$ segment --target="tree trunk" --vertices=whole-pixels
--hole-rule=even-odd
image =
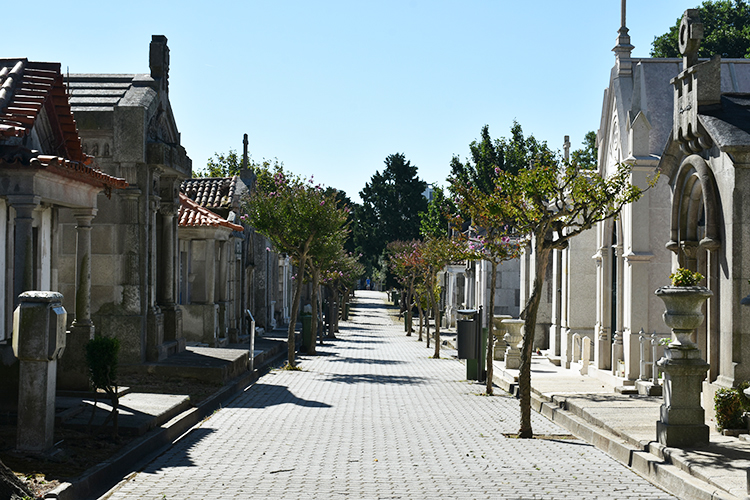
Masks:
[[[486,360],[486,394],[490,396],[493,395],[493,362],[494,354],[493,350],[494,344],[494,314],[495,292],[496,283],[497,263],[496,261],[491,261],[491,277],[490,288],[489,305],[487,313],[489,318]]]
[[[435,343],[433,358],[438,360],[440,357],[440,328],[439,307],[437,299],[435,298],[434,289],[429,292],[430,294],[433,313],[435,320],[435,335],[434,339]]]
[[[33,494],[19,478],[6,466],[0,460],[0,498],[12,500],[20,500],[23,498],[34,498]]]
[[[405,326],[407,331],[406,336],[411,336],[412,332],[412,310],[413,288],[413,278],[412,278],[406,293],[406,298],[405,302],[406,306],[405,317]]]
[[[419,319],[419,334],[418,341],[423,341],[423,320],[424,320],[423,316],[423,312],[421,306],[421,302],[419,302],[417,306]]]
[[[336,323],[337,317],[336,319],[335,309],[338,299],[339,292],[337,286],[331,286],[331,293],[329,303],[329,326],[327,334],[327,338],[336,338],[335,331],[337,331]]]
[[[295,281],[295,285],[290,322],[288,328],[288,363],[289,367],[295,367],[295,354],[296,350],[295,341],[295,332],[296,322],[299,310],[301,296],[301,292],[303,284],[305,268],[307,259],[307,252],[303,252],[299,260],[299,269]]]
[[[320,273],[319,269],[315,267],[311,264],[312,286],[312,290],[311,303],[312,307],[311,330],[311,344],[308,351],[308,355],[316,355],[316,343],[318,323],[318,305],[319,287]]]
[[[519,431],[519,438],[533,438],[533,433],[531,422],[531,364],[537,315],[541,296],[541,290],[544,280],[551,250],[544,247],[544,231],[540,235],[535,235],[536,245],[534,254],[536,270],[531,293],[523,313],[525,322],[518,383],[520,396],[521,423]]]

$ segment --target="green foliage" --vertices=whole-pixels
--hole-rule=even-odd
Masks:
[[[108,393],[113,391],[117,384],[117,379],[118,359],[120,344],[119,339],[112,337],[108,337],[97,335],[86,344],[86,359],[92,384],[97,389],[101,389]]]
[[[291,368],[295,365],[295,328],[305,273],[309,266],[315,280],[319,278],[321,269],[343,246],[348,218],[348,209],[339,205],[336,190],[323,188],[320,184],[316,185],[312,178],[306,181],[284,170],[282,165],[277,163],[272,168],[256,167],[256,186],[249,199],[245,203],[245,214],[239,218],[253,227],[272,242],[277,252],[287,254],[297,267],[297,272],[288,335],[288,363]]]
[[[571,153],[571,162],[579,168],[592,170],[597,168],[598,156],[598,149],[596,145],[596,132],[590,131],[585,136],[583,143],[583,148],[575,150]]]
[[[713,1],[704,1],[698,8],[704,28],[704,37],[699,49],[698,56],[702,58],[709,58],[715,54],[719,54],[724,58],[750,58],[750,7],[745,0],[715,0]],[[671,28],[665,33],[653,39],[651,57],[680,57],[678,46],[678,35],[681,16]]]
[[[385,160],[386,168],[381,172],[377,171],[359,193],[363,202],[357,209],[355,216],[356,223],[352,229],[356,252],[363,254],[363,262],[366,266],[368,275],[373,275],[380,267],[379,262],[388,243],[400,239],[405,240],[418,238],[420,233],[420,220],[419,213],[427,211],[427,201],[423,194],[428,185],[417,176],[417,168],[408,161],[403,153],[396,153],[388,156]]]
[[[236,150],[230,149],[228,153],[214,153],[214,156],[208,160],[205,169],[193,171],[193,177],[199,178],[203,177],[207,178],[220,177],[231,177],[235,175],[239,175],[242,168],[242,155],[238,154]],[[248,163],[247,167],[252,170],[282,168],[283,164],[277,159],[270,160],[264,159],[259,163],[254,161],[251,156],[248,159]]]
[[[446,197],[444,191],[441,187],[435,186],[433,189],[433,198],[429,201],[426,212],[420,212],[420,233],[426,237],[433,237],[448,236],[450,232],[450,224],[456,209],[455,205],[452,200]]]
[[[717,427],[721,430],[728,429],[739,429],[745,427],[742,417],[742,400],[740,397],[738,389],[734,388],[719,388],[715,394],[714,401]]]
[[[685,268],[679,268],[669,276],[673,286],[685,287],[696,286],[700,281],[704,279],[703,275],[697,272],[693,272]]]

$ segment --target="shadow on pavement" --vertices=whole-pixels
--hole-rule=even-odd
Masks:
[[[190,450],[213,433],[215,429],[204,427],[195,427],[169,449],[174,451],[178,451],[183,454],[175,460],[152,460],[142,471],[142,473],[149,474],[155,474],[163,469],[179,467],[194,467],[198,465],[190,458]],[[157,466],[157,464],[162,464],[162,466]]]
[[[361,364],[390,365],[403,364],[404,361],[384,359],[353,358],[349,357],[345,358],[332,359],[332,362],[339,362]]]
[[[367,374],[333,374],[327,376],[326,381],[350,384],[361,383],[382,384],[405,385],[417,385],[425,383],[427,379],[423,377],[395,376]]]
[[[244,395],[235,399],[224,407],[245,408],[265,408],[276,405],[290,403],[299,406],[321,408],[331,408],[332,406],[326,403],[308,400],[295,396],[287,387],[268,384],[256,383],[247,390]]]

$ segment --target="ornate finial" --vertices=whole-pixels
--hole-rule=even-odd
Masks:
[[[168,92],[169,60],[169,49],[167,45],[167,38],[163,35],[153,35],[150,47],[150,55],[149,59],[150,67],[150,75],[155,80],[161,80],[163,89]]]
[[[698,60],[698,52],[701,41],[704,35],[703,28],[698,9],[687,9],[684,13],[680,24],[678,42],[680,52],[683,56],[683,70],[695,65]]]
[[[616,62],[619,76],[627,76],[632,74],[632,65],[630,61],[632,51],[634,47],[630,42],[629,31],[626,25],[626,0],[621,0],[621,26],[618,31],[617,45],[612,49],[616,56]]]
[[[242,169],[246,169],[248,166],[248,134],[244,134],[243,141],[243,148]]]

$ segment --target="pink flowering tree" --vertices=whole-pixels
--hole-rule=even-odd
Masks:
[[[459,213],[454,220],[454,224],[457,229],[454,234],[458,237],[466,240],[468,247],[468,255],[471,260],[484,260],[490,262],[490,289],[487,315],[488,319],[488,335],[486,347],[486,395],[493,395],[494,323],[493,318],[495,306],[495,296],[497,276],[497,269],[500,263],[519,257],[520,251],[519,239],[509,236],[509,228],[506,220],[497,217],[487,204],[490,199],[482,190],[470,183],[456,183],[451,189],[456,195],[457,212]],[[464,227],[468,228],[463,231],[459,230]]]
[[[336,190],[324,190],[321,185],[315,185],[311,179],[307,182],[295,175],[285,172],[282,166],[277,164],[272,169],[256,168],[257,179],[255,187],[245,205],[245,214],[242,218],[259,232],[269,238],[277,251],[288,255],[297,268],[295,280],[290,323],[288,329],[288,368],[295,368],[295,327],[299,310],[304,275],[310,259],[314,253],[334,239],[346,223],[347,214],[336,205]]]

